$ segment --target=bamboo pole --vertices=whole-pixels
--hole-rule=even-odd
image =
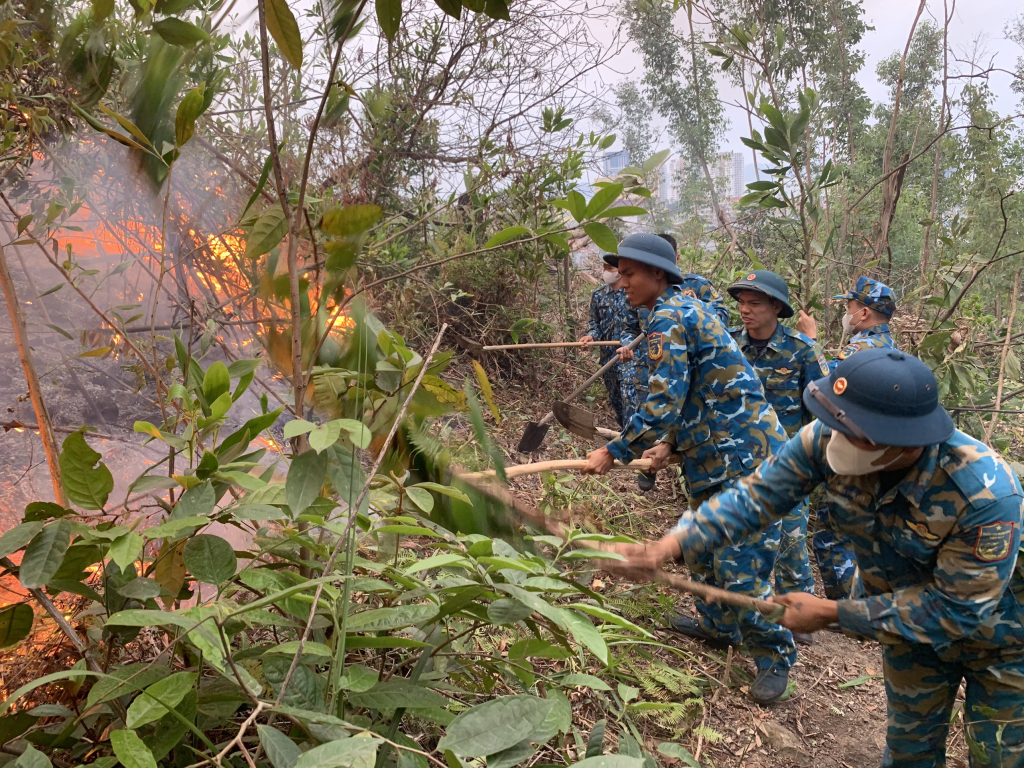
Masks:
[[[530,343],[482,346],[482,350],[487,351],[519,349],[560,348],[609,346],[620,347],[624,345],[619,341],[594,341],[590,342],[564,342]]]
[[[582,469],[588,462],[584,459],[575,459],[571,460],[552,460],[508,467],[504,470],[506,477],[510,478],[542,473],[549,471],[565,471]],[[612,469],[627,469],[635,471],[648,472],[651,468],[651,459],[638,459],[626,464],[616,461]],[[461,478],[469,480],[483,480],[496,478],[496,470],[485,470],[472,473],[460,474]],[[672,457],[676,459],[668,463],[678,463],[678,458]]]
[[[0,279],[12,326],[20,359],[25,375],[31,400],[37,419],[40,435],[49,467],[56,500],[63,506],[67,506],[68,502],[63,488],[59,460],[60,450],[55,438],[50,418],[43,397],[30,346],[26,327],[13,280],[3,248],[0,245]]]

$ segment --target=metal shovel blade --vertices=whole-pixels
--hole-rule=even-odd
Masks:
[[[617,438],[620,433],[614,430],[604,429],[596,426],[593,413],[561,401],[557,401],[552,404],[552,410],[557,421],[568,431],[582,437],[593,440],[607,440]]]
[[[545,438],[547,433],[550,428],[550,424],[534,422],[529,422],[526,426],[517,448],[518,452],[525,453],[531,453],[539,449]]]

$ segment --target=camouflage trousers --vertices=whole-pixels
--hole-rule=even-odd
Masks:
[[[699,582],[762,599],[771,596],[772,575],[781,539],[781,524],[777,522],[767,528],[745,538],[742,542],[699,555],[685,554],[685,561],[692,578]],[[694,596],[698,624],[706,632],[744,650],[754,661],[759,671],[780,663],[788,669],[795,663],[797,655],[791,631],[769,621],[758,612],[707,602]],[[691,495],[689,502],[691,509],[695,509],[704,501],[729,487],[735,481],[728,481],[702,493]]]
[[[638,369],[634,361],[620,363],[604,373],[602,377],[608,392],[609,400],[620,428],[624,427],[644,402],[647,396],[647,388],[641,386],[638,380]]]
[[[812,538],[812,546],[819,569],[826,597],[833,600],[845,599],[861,595],[861,590],[855,554],[849,546],[847,538],[831,529],[831,508],[825,504],[816,509],[816,519],[821,527]]]
[[[799,592],[814,594],[815,582],[809,559],[807,541],[807,533],[809,518],[809,502],[807,498],[787,517],[781,521],[781,540],[775,567],[775,588],[778,593]]]
[[[931,645],[907,644],[883,645],[885,683],[888,703],[887,744],[882,768],[943,768],[946,764],[946,741],[961,680],[967,681],[963,711],[972,768],[1021,768],[1024,764],[1024,650],[981,653],[958,652],[957,646],[938,655]]]

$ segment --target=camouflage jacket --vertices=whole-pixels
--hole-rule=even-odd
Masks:
[[[789,513],[817,484],[824,483],[832,506],[836,531],[846,535],[856,554],[866,598],[839,601],[839,625],[852,634],[874,638],[883,643],[926,643],[953,659],[959,650],[980,651],[1024,645],[1024,558],[1018,559],[1024,515],[1024,491],[1009,465],[990,448],[957,430],[947,442],[927,447],[919,460],[895,486],[882,493],[878,474],[839,477],[827,465],[824,452],[833,432],[819,421],[813,421],[778,453],[735,487],[681,517],[675,532],[684,551],[705,551],[742,538]]]
[[[619,340],[626,347],[640,332],[640,323],[637,310],[630,305],[623,289],[616,289],[604,284],[593,291],[590,306],[590,320],[587,333],[596,340],[603,341]],[[600,347],[600,360],[603,365],[614,356],[614,347]]]
[[[645,324],[650,352],[649,394],[643,405],[626,426],[621,435],[606,446],[619,461],[631,461],[660,440],[672,444],[683,459],[683,471],[690,491],[696,493],[749,472],[784,443],[785,435],[756,374],[723,325],[706,304],[684,295],[680,286],[671,286],[659,297]]]
[[[836,358],[829,361],[830,370],[834,370],[838,363],[860,350],[876,347],[891,348],[897,348],[890,334],[888,324],[880,324],[856,333],[851,337],[848,343],[839,353]]]
[[[801,333],[779,323],[767,346],[760,350],[750,343],[749,336],[744,326],[730,328],[729,332],[759,377],[769,403],[775,411],[788,436],[792,436],[804,425],[814,419],[802,404],[802,392],[810,381],[829,375],[829,367],[821,350],[813,340]]]

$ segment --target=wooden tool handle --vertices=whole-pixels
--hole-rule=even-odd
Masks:
[[[488,351],[518,349],[557,348],[613,346],[618,347],[622,346],[621,341],[593,341],[588,343],[580,342],[560,342],[538,343],[530,343],[499,345],[482,346],[483,351]]]
[[[549,471],[581,470],[588,462],[584,459],[574,459],[572,460],[552,460],[508,467],[505,470],[506,477],[510,478],[536,474]],[[612,469],[627,469],[645,472],[651,470],[651,459],[638,459],[626,464],[616,461]],[[460,474],[460,477],[472,480],[484,480],[496,477],[496,470],[486,470],[474,473]],[[670,457],[670,463],[674,464],[679,463],[679,457]]]

